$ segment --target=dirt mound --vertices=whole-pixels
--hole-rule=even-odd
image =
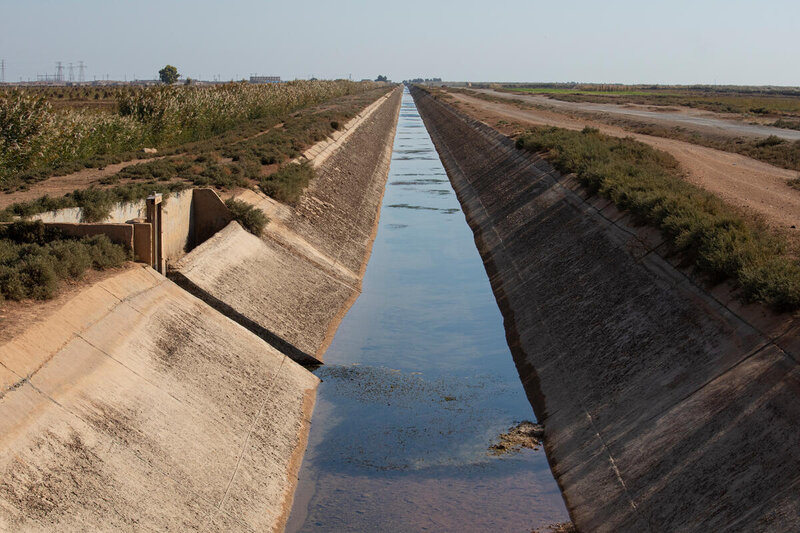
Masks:
[[[492,444],[489,448],[490,455],[503,455],[517,452],[524,448],[538,450],[544,436],[544,429],[542,425],[533,423],[529,421],[523,421],[518,424],[499,436],[499,442]]]

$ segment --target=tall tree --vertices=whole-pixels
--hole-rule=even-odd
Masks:
[[[172,84],[178,81],[180,77],[177,68],[171,65],[167,65],[159,71],[159,76],[161,81],[166,84]]]

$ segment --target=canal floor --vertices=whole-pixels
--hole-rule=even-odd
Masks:
[[[471,233],[433,145],[407,90],[403,97],[390,172],[378,232],[360,296],[343,321],[325,357],[325,365],[315,372],[321,379],[307,449],[287,531],[362,531],[366,532],[449,531],[528,531],[569,519],[542,448],[498,456],[487,451],[501,433],[522,420],[536,420],[521,385],[505,339],[502,320]]]

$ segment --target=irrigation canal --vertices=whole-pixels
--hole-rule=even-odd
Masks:
[[[487,451],[499,435],[521,420],[535,420],[507,347],[501,317],[470,230],[433,145],[410,95],[405,91],[394,146],[394,153],[377,236],[360,296],[343,321],[325,357],[326,364],[315,372],[321,379],[310,435],[287,531],[526,531],[569,519],[542,449],[497,456]]]

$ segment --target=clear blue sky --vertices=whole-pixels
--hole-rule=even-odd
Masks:
[[[311,0],[288,2],[245,0],[137,0],[0,0],[0,57],[7,61],[6,81],[54,72],[54,61],[88,63],[87,77],[150,78],[167,62],[176,65],[184,76],[210,78],[218,73],[223,80],[257,73],[284,77],[371,77],[384,73],[395,80],[420,76],[473,81],[583,81],[637,83],[714,83],[800,85],[800,0],[729,1],[675,0],[671,2],[606,0],[519,1],[415,0],[389,2],[346,0]]]

